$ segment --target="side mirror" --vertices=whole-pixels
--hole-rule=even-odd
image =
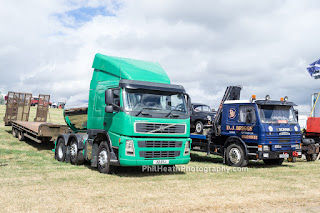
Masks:
[[[112,105],[109,105],[105,107],[105,112],[108,113],[112,113],[114,110]]]
[[[107,89],[105,93],[105,103],[108,105],[113,105],[114,96],[113,91],[112,89]]]
[[[187,94],[186,93],[187,105],[188,109],[191,114],[193,110],[192,108],[191,99],[189,95]]]

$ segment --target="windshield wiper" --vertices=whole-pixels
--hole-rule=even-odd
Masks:
[[[140,115],[143,111],[144,110],[161,110],[161,108],[155,108],[149,107],[145,107],[141,109],[135,116],[136,116]],[[149,115],[147,113],[144,114]]]
[[[165,117],[167,117],[172,114],[172,116],[177,117],[179,117],[179,115],[175,115],[171,113],[174,111],[181,111],[179,110],[174,109],[170,111]]]

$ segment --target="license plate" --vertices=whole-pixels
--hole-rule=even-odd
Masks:
[[[275,148],[282,148],[281,145],[275,145]]]
[[[169,164],[169,160],[153,160],[153,164],[155,165],[164,164]]]
[[[288,158],[289,156],[289,154],[279,154],[279,158]]]

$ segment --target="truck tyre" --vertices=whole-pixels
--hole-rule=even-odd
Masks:
[[[66,155],[66,151],[65,140],[62,138],[60,138],[57,143],[55,151],[55,157],[58,161],[62,162],[65,161]]]
[[[199,134],[202,134],[203,130],[203,123],[201,121],[197,121],[195,125],[195,132]]]
[[[20,141],[24,141],[25,139],[24,133],[22,131],[18,131],[18,140]]]
[[[71,141],[70,146],[70,160],[72,164],[77,165],[82,165],[84,162],[84,158],[82,150],[79,150],[78,148],[78,144],[76,139],[75,139]]]
[[[18,137],[18,130],[16,128],[12,127],[12,136],[16,138]]]
[[[280,159],[265,159],[263,160],[264,164],[269,165],[281,165],[283,163],[284,159],[282,158]]]
[[[246,158],[243,146],[240,145],[235,143],[233,143],[229,145],[226,150],[226,157],[225,155],[227,165],[235,167],[242,167],[247,166],[248,162],[248,159]]]
[[[109,149],[108,144],[107,142],[102,142],[99,146],[97,156],[97,163],[98,169],[100,173],[104,173],[108,174],[110,171],[110,153]]]

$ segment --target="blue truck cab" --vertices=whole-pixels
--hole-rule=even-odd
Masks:
[[[231,166],[246,166],[249,160],[263,160],[265,164],[272,165],[281,165],[285,158],[301,157],[301,134],[300,129],[293,107],[295,104],[287,101],[287,98],[279,101],[269,100],[269,95],[263,100],[256,100],[254,95],[250,100],[238,100],[239,96],[232,100],[228,99],[222,101],[218,111],[218,118],[215,119],[215,124],[212,130],[206,136],[204,141],[200,136],[191,135],[193,146],[200,147],[202,151],[207,151],[208,154],[217,154],[223,156],[225,163]]]

